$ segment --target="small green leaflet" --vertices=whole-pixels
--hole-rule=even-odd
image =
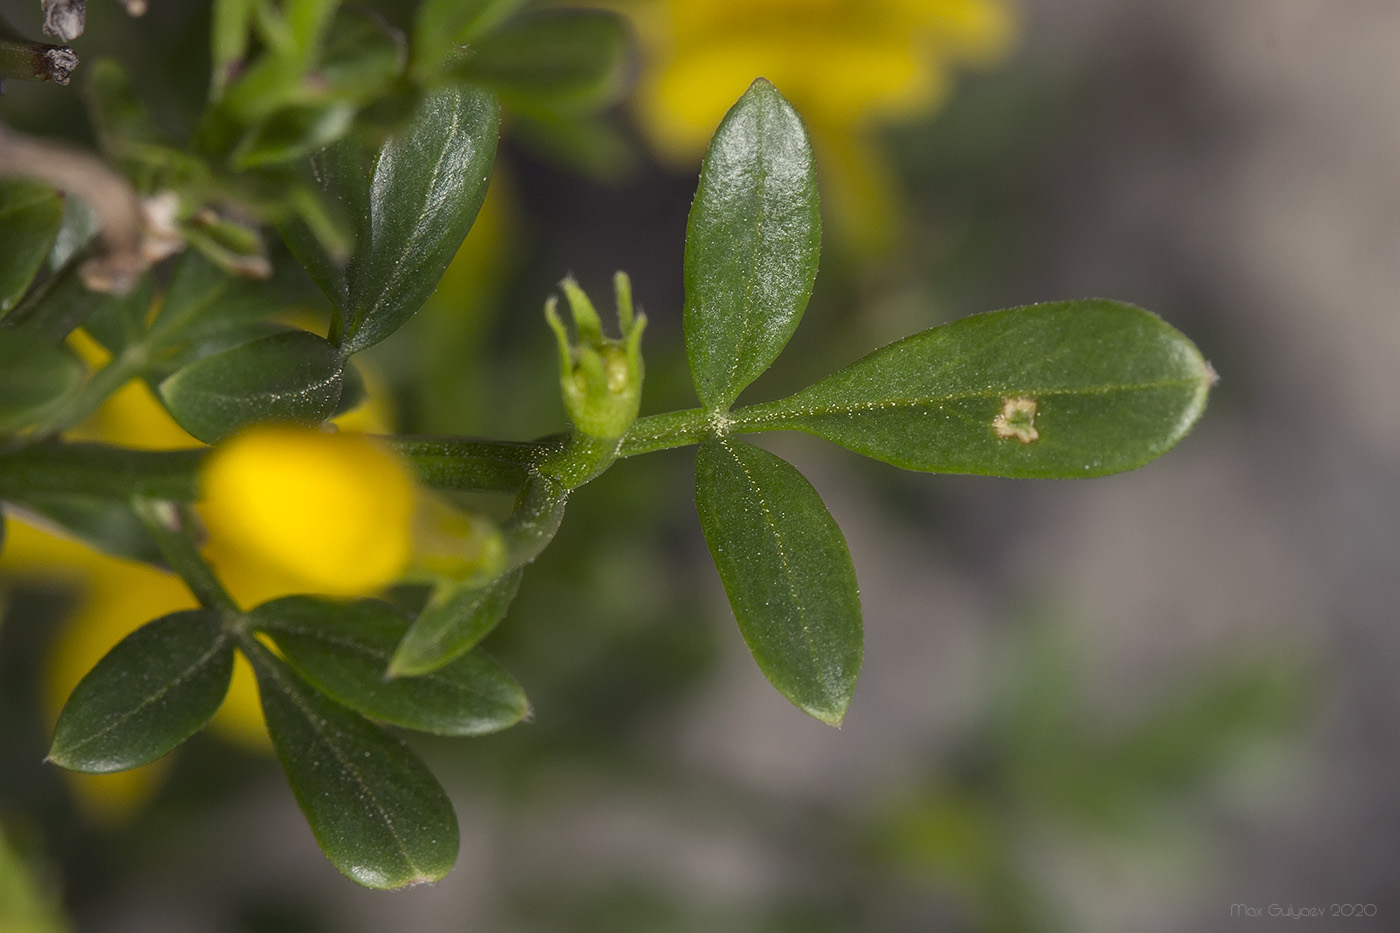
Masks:
[[[459,833],[455,814],[444,791],[423,763],[400,740],[316,691],[260,644],[250,638],[241,644],[255,671],[267,726],[290,786],[322,850],[337,869],[358,883],[371,888],[392,889],[440,879],[451,869],[459,848]]]
[[[851,700],[863,653],[861,610],[854,568],[842,533],[815,490],[794,467],[769,452],[738,440],[711,440],[699,446],[696,467],[696,500],[702,528],[744,639],[763,673],[783,695],[805,712],[828,724],[839,725]]]
[[[416,678],[437,670],[469,651],[501,621],[515,596],[523,573],[522,568],[516,568],[491,581],[455,584],[427,605],[398,644],[388,668],[390,676]]]
[[[769,81],[757,79],[728,113],[709,144],[688,224],[684,263],[685,301],[683,315],[686,351],[696,391],[704,408],[722,411],[776,359],[798,325],[811,293],[819,259],[821,227],[814,161],[806,131],[792,107]]]
[[[286,421],[314,425],[333,415],[341,394],[343,359],[329,342],[306,331],[293,331],[265,337],[189,364],[160,382],[159,396],[180,426],[205,443],[214,443],[248,424],[264,421]]]
[[[411,620],[386,603],[371,600],[343,603],[303,596],[291,596],[260,605],[249,613],[253,626],[273,637],[287,661],[302,677],[336,701],[367,716],[396,726],[443,735],[468,736],[498,731],[520,722],[530,710],[519,683],[499,664],[481,652],[470,652],[424,676],[386,679],[384,672]]]
[[[1096,299],[1041,304],[976,315],[913,335],[874,352],[790,397],[736,411],[728,427],[735,432],[786,429],[806,431],[865,455],[913,470],[1020,477],[1088,477],[1133,469],[1159,456],[1183,438],[1201,415],[1215,374],[1189,339],[1148,311],[1121,302]]]
[[[121,641],[83,679],[70,695],[57,724],[48,760],[71,770],[102,773],[134,768],[160,758],[206,724],[224,700],[232,676],[233,648],[218,613],[210,610],[188,610],[167,615],[141,627]]]

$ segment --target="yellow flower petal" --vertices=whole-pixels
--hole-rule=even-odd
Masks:
[[[326,432],[293,426],[261,426],[247,430],[216,448],[202,471],[199,511],[208,529],[210,545],[205,554],[234,591],[240,578],[291,586],[286,592],[311,592],[341,596],[368,595],[396,579],[409,559],[414,488],[408,470],[391,451],[365,435]],[[235,593],[235,598],[266,597],[266,593]]]

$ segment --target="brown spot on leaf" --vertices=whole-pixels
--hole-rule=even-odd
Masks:
[[[1024,444],[1029,444],[1039,439],[1039,433],[1034,424],[1037,403],[1035,399],[1030,397],[1008,397],[1003,399],[1002,411],[993,419],[992,426],[994,431],[999,438],[1016,440]]]

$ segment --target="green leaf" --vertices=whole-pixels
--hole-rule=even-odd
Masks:
[[[361,885],[374,888],[395,888],[440,879],[453,867],[459,844],[457,821],[447,796],[423,763],[400,740],[315,691],[262,646],[250,641],[243,646],[255,671],[269,732],[292,790],[322,850],[339,870]]]
[[[389,604],[373,600],[345,603],[294,595],[257,606],[249,615],[255,627],[273,637],[287,662],[307,681],[341,704],[375,719],[401,727],[443,735],[470,736],[498,731],[520,722],[530,711],[526,697],[515,679],[494,660],[479,652],[470,653],[422,677],[384,679],[388,663],[411,620]]]
[[[424,78],[432,75],[458,46],[470,43],[522,5],[525,0],[424,0],[417,12],[413,32],[413,56],[416,68]]]
[[[736,412],[732,430],[794,429],[810,432],[865,455],[913,470],[1021,477],[1079,477],[1103,475],[1141,466],[1177,444],[1201,415],[1215,374],[1188,338],[1149,312],[1120,302],[1096,299],[1041,304],[978,315],[922,332],[882,348],[786,399]]]
[[[63,221],[63,200],[50,186],[21,178],[0,178],[0,254],[0,313],[9,311],[22,298],[50,251]]]
[[[230,156],[231,166],[240,171],[294,160],[326,146],[345,135],[354,118],[355,108],[351,103],[343,101],[328,102],[282,108],[254,126],[240,141]]]
[[[500,622],[516,595],[523,571],[517,568],[483,585],[467,583],[452,586],[433,597],[399,641],[388,668],[390,676],[416,678],[431,674],[470,651]]]
[[[370,156],[355,138],[345,138],[309,156],[307,166],[312,184],[298,190],[290,206],[297,216],[279,223],[278,230],[294,256],[331,301],[338,314],[343,315],[349,306],[347,267],[351,247],[368,235],[370,173],[372,169]],[[345,248],[343,253],[331,247],[337,243]]]
[[[71,493],[31,492],[14,495],[11,499],[44,520],[58,527],[65,534],[78,539],[98,550],[121,557],[156,564],[164,563],[160,551],[141,520],[132,509],[127,500]]]
[[[303,330],[269,336],[191,363],[160,382],[159,394],[171,414],[184,430],[206,443],[214,443],[244,426],[260,421],[286,421],[316,425],[332,415],[339,399],[342,382],[342,360],[336,349],[323,339]]]
[[[85,373],[82,363],[63,347],[54,346],[52,341],[32,333],[0,328],[0,431],[10,430],[38,420],[59,405],[79,388]]]
[[[449,86],[424,99],[411,121],[380,150],[369,180],[367,209],[348,270],[348,297],[341,310],[345,324],[339,344],[347,357],[380,341],[404,324],[426,301],[471,227],[484,198],[494,157],[499,127],[499,107],[489,92]]]
[[[169,614],[139,628],[114,647],[77,685],[60,715],[48,759],[70,770],[98,773],[126,770],[157,760],[204,726],[222,704],[232,676],[233,655],[231,643],[217,611],[190,610]]]
[[[87,305],[87,316],[82,325],[89,335],[115,356],[121,354],[128,346],[141,340],[146,334],[146,320],[153,298],[153,284],[151,275],[144,275],[127,295],[106,294],[88,291],[75,276],[56,287],[49,295],[53,300]],[[73,307],[69,314],[77,314],[77,308]]]
[[[771,365],[796,329],[810,296],[818,265],[821,225],[814,163],[807,135],[798,115],[771,83],[759,78],[728,112],[709,144],[688,223],[684,263],[684,327],[687,356],[697,394],[706,409],[726,409],[742,390]]]
[[[772,454],[741,441],[708,441],[699,447],[696,468],[696,500],[702,528],[740,629],[761,671],[783,695],[805,712],[829,724],[839,725],[851,700],[863,653],[861,610],[854,568],[841,531],[814,489],[794,467]]]
[[[527,111],[600,107],[612,102],[623,90],[630,42],[625,22],[617,14],[593,10],[553,10],[521,18],[471,44],[473,53],[458,70],[463,77],[491,86],[509,108]]]
[[[280,309],[278,302],[265,286],[228,273],[197,252],[189,251],[180,259],[160,307],[160,312],[151,324],[149,342],[154,346],[167,346],[177,342],[206,340],[220,334],[243,329],[250,323],[266,318]]]

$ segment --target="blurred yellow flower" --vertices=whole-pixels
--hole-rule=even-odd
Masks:
[[[640,0],[618,7],[633,17],[644,49],[645,65],[635,97],[640,121],[659,151],[673,161],[690,163],[698,156],[724,113],[758,75],[768,78],[793,103],[808,124],[824,176],[824,192],[838,226],[853,237],[885,238],[897,212],[886,170],[868,135],[878,123],[916,118],[940,106],[948,94],[953,71],[960,66],[990,64],[1005,55],[1013,40],[1016,23],[1009,0]]]
[[[238,602],[244,606],[290,592],[308,592],[336,596],[358,596],[375,592],[395,580],[408,564],[414,500],[413,478],[397,456],[368,436],[284,425],[265,425],[248,429],[217,447],[202,469],[199,511],[210,537],[205,553]]]

